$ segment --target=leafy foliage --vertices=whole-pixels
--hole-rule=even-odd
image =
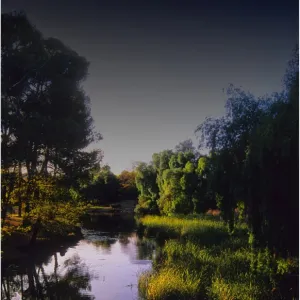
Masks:
[[[217,119],[209,118],[197,128],[196,132],[200,133],[200,146],[209,148],[211,152],[211,160],[212,166],[208,177],[213,191],[217,198],[217,202],[224,218],[228,223],[229,229],[233,230],[235,220],[234,213],[235,209],[243,203],[244,215],[248,221],[252,245],[266,246],[283,254],[298,253],[298,240],[292,237],[297,235],[298,227],[296,223],[298,218],[298,191],[297,187],[298,177],[298,111],[299,91],[298,80],[299,76],[298,67],[298,55],[296,51],[296,56],[292,59],[285,77],[286,91],[261,99],[257,99],[251,94],[230,86],[228,90],[227,112],[225,116]]]
[[[155,169],[153,165],[148,165],[145,163],[139,163],[135,169],[136,175],[135,179],[136,181],[136,186],[138,190],[139,194],[139,202],[136,208],[136,212],[142,213],[147,212],[153,213],[157,211],[158,207],[156,201],[158,197],[158,186],[156,182],[156,174]]]
[[[138,190],[137,192],[135,177],[136,179],[136,172],[134,171],[128,171],[124,170],[118,177],[118,178],[120,185],[120,195],[121,199],[129,200],[136,199],[137,199],[138,195]]]
[[[89,64],[87,60],[55,38],[44,38],[37,28],[31,24],[23,12],[16,12],[8,14],[2,14],[1,50],[2,82],[1,155],[1,171],[2,175],[1,188],[2,194],[1,201],[2,217],[5,221],[9,205],[18,204],[20,217],[25,203],[26,219],[32,223],[34,228],[33,241],[40,228],[47,227],[55,232],[66,229],[69,225],[74,226],[77,219],[76,215],[78,204],[82,197],[79,190],[88,182],[91,171],[98,167],[103,153],[99,150],[88,152],[84,150],[91,142],[96,142],[102,139],[101,135],[94,130],[92,118],[90,112],[90,101],[82,87],[82,82],[87,76]]]
[[[147,212],[147,207],[145,199],[145,192],[142,186],[146,184],[145,180],[148,178],[146,172],[151,169],[151,181],[154,191],[152,201],[153,205],[157,205],[160,213],[167,215],[177,213],[184,213],[203,212],[210,208],[215,208],[214,201],[209,192],[207,185],[207,178],[209,158],[201,155],[195,151],[191,140],[188,140],[175,147],[175,151],[169,150],[165,150],[159,153],[153,154],[152,161],[149,165],[141,163],[137,173],[139,177],[137,183],[140,194],[140,200],[137,209],[139,212],[141,205]]]
[[[218,118],[208,118],[195,129],[199,139],[199,148],[209,149],[209,154],[205,156],[196,152],[191,140],[185,141],[176,146],[174,150],[167,150],[153,154],[152,161],[148,165],[144,163],[137,168],[137,186],[140,195],[137,211],[143,207],[145,213],[150,207],[157,207],[160,214],[169,215],[180,213],[184,214],[205,212],[209,209],[219,208],[223,219],[227,223],[229,232],[234,232],[236,223],[247,220],[249,231],[249,242],[254,247],[258,246],[267,247],[272,251],[285,255],[298,253],[298,240],[293,237],[298,235],[298,228],[297,224],[298,216],[298,128],[299,90],[298,53],[296,50],[294,56],[289,64],[287,72],[284,78],[286,89],[280,93],[276,93],[259,98],[232,85],[228,86],[227,93],[226,114]]]

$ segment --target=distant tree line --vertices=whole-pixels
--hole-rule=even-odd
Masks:
[[[116,175],[113,173],[108,165],[105,165],[97,171],[91,173],[90,181],[80,190],[82,196],[85,201],[89,202],[93,202],[96,204],[109,204],[117,202],[124,200],[137,200],[138,194],[137,189],[135,183],[135,172],[126,170],[122,171],[120,175]]]

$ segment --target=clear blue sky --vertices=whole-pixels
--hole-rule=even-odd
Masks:
[[[91,100],[91,106],[96,129],[100,131],[104,138],[99,144],[92,146],[104,150],[104,162],[108,163],[114,172],[119,173],[124,169],[130,168],[133,161],[149,161],[154,152],[172,148],[179,142],[190,137],[194,138],[194,129],[208,116],[217,116],[222,114],[225,100],[222,90],[232,83],[237,86],[241,86],[257,95],[279,91],[287,62],[295,45],[298,41],[298,2],[292,0],[279,3],[272,1],[163,1],[64,1],[19,1],[7,0],[2,2],[2,11],[6,11],[24,9],[30,19],[45,35],[57,37],[90,61],[89,77],[84,84],[85,89]]]

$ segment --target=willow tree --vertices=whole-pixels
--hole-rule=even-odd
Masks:
[[[239,200],[245,201],[245,184],[244,186],[245,177],[242,176],[243,172],[244,161],[246,158],[246,152],[251,134],[256,128],[264,109],[267,105],[265,100],[258,101],[253,95],[235,87],[231,85],[227,91],[228,99],[226,105],[226,112],[225,116],[216,119],[208,118],[196,129],[196,133],[200,133],[200,146],[211,150],[212,175],[210,178],[218,204],[224,218],[228,223],[230,230],[233,230],[234,224],[234,211]]]
[[[298,212],[298,125],[299,90],[298,52],[296,51],[295,56],[291,61],[285,78],[286,90],[261,99],[231,86],[228,91],[227,111],[224,117],[215,119],[209,118],[197,128],[196,132],[200,133],[200,145],[210,149],[211,164],[209,180],[223,215],[232,231],[234,224],[234,211],[239,203],[243,203],[248,222],[250,234],[250,241],[253,246],[259,245],[268,247],[274,251],[278,251],[282,254],[297,253],[298,241],[293,237],[298,236],[298,228],[297,224]]]

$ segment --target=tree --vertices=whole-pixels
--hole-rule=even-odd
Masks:
[[[158,211],[157,202],[159,189],[156,180],[156,172],[154,166],[151,164],[147,165],[147,164],[142,162],[138,164],[135,170],[136,174],[135,181],[136,179],[136,186],[138,190],[139,194],[138,200],[138,204],[136,208],[136,212],[141,213],[149,212],[150,213],[154,213]]]
[[[126,200],[133,199],[137,199],[138,195],[138,192],[136,187],[136,183],[135,179],[136,175],[135,171],[128,171],[124,170],[118,177],[118,178],[120,185],[120,193],[121,199],[128,199]]]
[[[181,142],[177,145],[175,147],[175,152],[189,152],[189,151],[193,153],[197,152],[196,151],[196,147],[195,149],[192,139],[189,139],[185,140]]]
[[[2,62],[2,99],[3,107],[1,125],[2,143],[2,169],[5,174],[18,170],[21,177],[26,177],[26,183],[27,187],[25,195],[27,211],[30,211],[30,200],[38,194],[34,193],[33,182],[36,175],[49,176],[49,172],[54,176],[63,174],[73,181],[74,173],[85,172],[87,168],[101,159],[97,152],[88,153],[83,151],[92,141],[98,141],[102,138],[100,134],[94,131],[92,118],[90,114],[89,100],[81,86],[82,81],[86,78],[89,64],[85,59],[56,39],[52,38],[44,39],[42,35],[28,20],[24,13],[15,13],[11,14],[2,14]],[[4,210],[10,199],[6,197],[12,193],[7,190],[16,187],[4,181],[2,187],[5,195],[2,208]],[[76,164],[77,169],[71,166]]]
[[[116,202],[120,200],[120,188],[121,188],[119,180],[117,176],[113,173],[108,165],[104,165],[96,172],[93,171],[93,178],[90,177],[90,180],[88,184],[84,186],[81,191],[84,196],[85,200],[95,200],[101,203],[112,203]]]
[[[251,231],[257,243],[267,246],[278,251],[284,255],[288,253],[293,254],[298,253],[298,241],[293,238],[298,232],[298,227],[295,220],[298,218],[298,163],[299,159],[298,154],[298,106],[299,97],[298,74],[295,74],[293,86],[291,83],[287,99],[283,99],[274,103],[266,113],[256,131],[251,138],[246,164],[248,177],[248,183],[250,187],[247,199],[246,206],[248,210]]]
[[[215,195],[220,209],[231,230],[234,226],[234,211],[239,203],[243,203],[250,231],[250,241],[253,246],[266,246],[282,255],[298,253],[298,242],[291,237],[291,233],[298,236],[295,232],[298,228],[295,221],[298,217],[298,187],[298,111],[299,91],[298,52],[296,51],[285,76],[286,91],[263,98],[255,99],[253,95],[230,86],[228,90],[227,112],[225,116],[217,119],[209,118],[197,128],[196,132],[200,133],[200,145],[210,149],[210,166],[208,176],[208,182]]]
[[[211,161],[213,165],[213,171],[214,175],[211,177],[215,195],[218,199],[218,205],[222,213],[224,218],[228,223],[230,230],[233,230],[234,224],[234,213],[237,203],[244,194],[240,189],[244,189],[242,172],[244,161],[246,157],[246,150],[249,144],[249,139],[251,134],[255,129],[266,106],[266,100],[257,101],[253,95],[245,92],[230,85],[227,91],[228,99],[226,105],[226,115],[218,119],[208,118],[196,129],[196,133],[200,133],[200,147],[211,148]]]

